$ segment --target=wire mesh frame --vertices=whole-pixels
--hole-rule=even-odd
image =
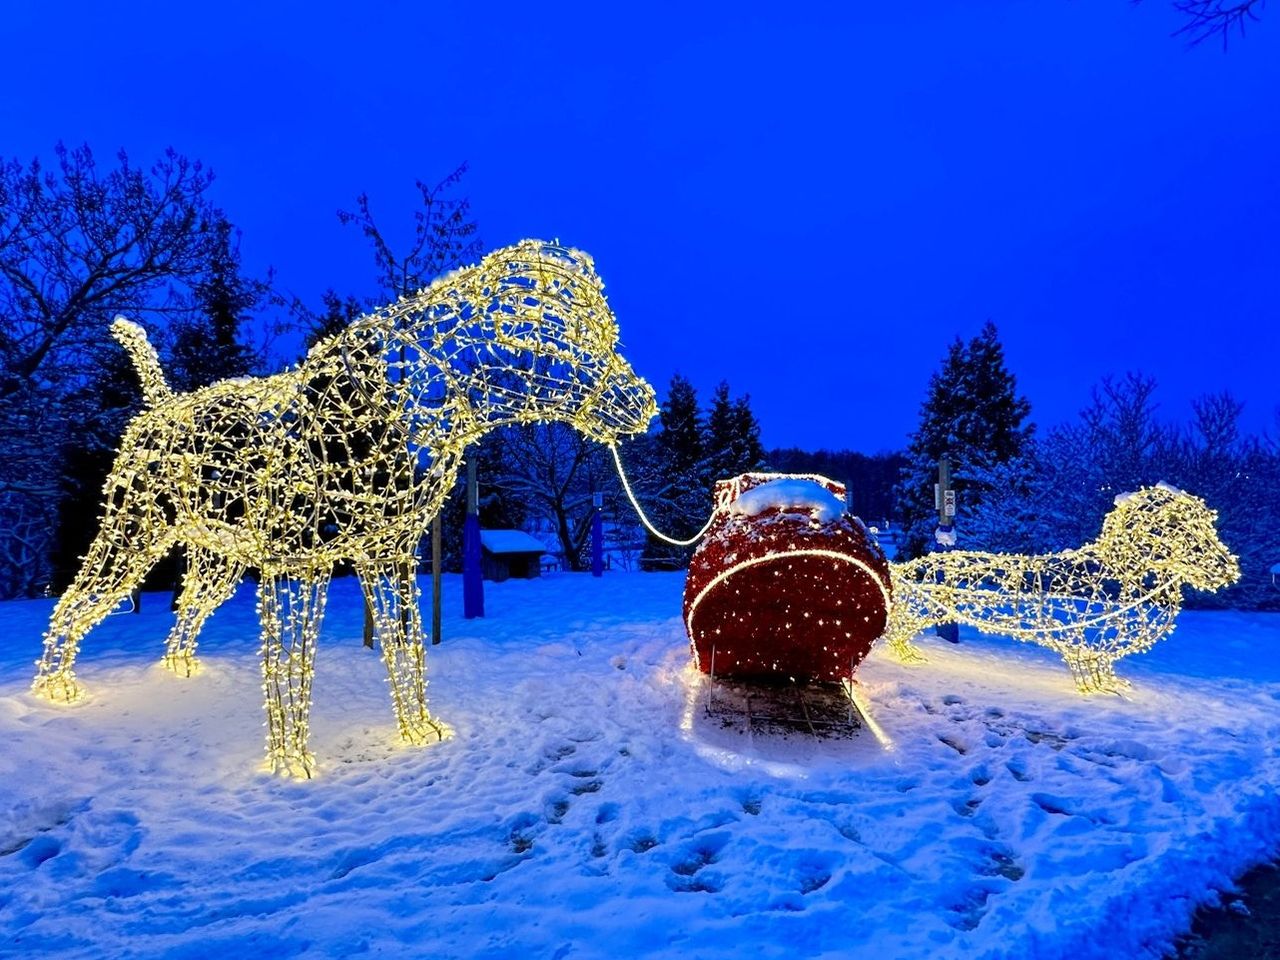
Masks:
[[[337,561],[356,568],[366,595],[385,612],[375,619],[387,659],[401,736],[413,743],[440,733],[427,711],[420,617],[403,614],[416,604],[416,589],[398,574],[412,562],[420,539],[452,488],[466,448],[496,426],[541,421],[565,422],[594,440],[613,446],[623,434],[642,432],[656,413],[654,393],[618,353],[618,328],[589,255],[532,239],[499,251],[359,320],[314,347],[297,367],[274,376],[223,381],[187,394],[172,393],[143,329],[119,317],[112,328],[138,368],[147,408],[129,424],[106,487],[102,528],[50,620],[33,688],[48,699],[73,703],[82,694],[73,669],[81,640],[175,544],[185,545],[190,561],[163,663],[181,676],[199,672],[194,650],[203,622],[232,592],[246,568],[257,568],[272,590],[260,593],[269,756],[274,768],[309,775],[314,764],[306,748],[311,669],[329,575]],[[293,598],[312,598],[294,611]]]
[[[1114,673],[1117,659],[1147,650],[1173,630],[1182,605],[1184,586],[1213,592],[1239,579],[1238,561],[1217,536],[1217,514],[1199,498],[1162,483],[1117,498],[1097,540],[1076,549],[1045,555],[1002,554],[955,550],[929,554],[915,560],[890,564],[895,598],[885,635],[889,648],[905,663],[925,659],[911,640],[928,627],[947,622],[960,622],[985,632],[1004,635],[1046,646],[1062,656],[1080,693],[1121,692],[1129,683]]]

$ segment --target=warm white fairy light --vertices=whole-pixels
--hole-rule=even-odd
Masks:
[[[971,551],[946,551],[891,565],[895,599],[885,636],[890,647],[905,662],[924,659],[911,639],[928,626],[954,621],[1049,647],[1063,657],[1080,692],[1114,692],[1128,685],[1113,672],[1116,659],[1146,650],[1173,630],[1182,602],[1182,586],[1213,592],[1239,579],[1238,562],[1218,537],[1215,513],[1201,499],[1163,484],[1117,498],[1098,539],[1080,548],[1047,555],[996,554]]]
[[[496,426],[541,421],[561,421],[612,447],[623,434],[642,432],[657,411],[653,391],[617,353],[618,328],[589,255],[532,239],[499,251],[361,319],[313,348],[297,368],[275,376],[224,381],[188,394],[172,394],[143,330],[120,317],[112,328],[138,367],[148,408],[130,423],[108,482],[102,526],[74,582],[54,609],[34,683],[35,691],[57,701],[73,702],[81,693],[72,668],[82,639],[177,543],[186,546],[189,564],[175,624],[166,643],[164,664],[183,676],[196,672],[195,641],[206,618],[229,597],[247,568],[258,568],[269,763],[277,770],[309,776],[315,765],[307,747],[314,656],[331,569],[338,561],[352,562],[374,614],[400,733],[411,744],[442,735],[427,709],[424,651],[413,570],[417,543],[453,488],[464,449]]]
[[[696,636],[694,622],[696,612],[705,597],[716,587],[741,571],[760,564],[783,564],[804,557],[817,557],[832,561],[847,563],[862,572],[877,587],[885,611],[892,607],[892,598],[888,585],[883,581],[879,572],[861,558],[832,550],[816,548],[794,548],[783,551],[772,551],[761,556],[751,557],[735,563],[719,572],[696,593],[688,605],[686,615],[686,628],[691,639]],[[693,648],[694,663],[701,669],[696,644]],[[791,567],[780,567],[774,572],[780,574],[782,570]],[[787,623],[784,627],[789,631],[793,624]],[[802,612],[802,616],[809,617],[809,612]]]

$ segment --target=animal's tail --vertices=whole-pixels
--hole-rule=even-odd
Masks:
[[[127,352],[136,369],[140,379],[145,401],[148,406],[154,406],[170,398],[172,392],[166,381],[157,353],[142,327],[118,314],[111,325],[111,333]]]

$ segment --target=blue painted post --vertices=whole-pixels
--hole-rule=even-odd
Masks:
[[[467,513],[464,521],[463,540],[463,595],[465,620],[484,616],[484,602],[482,572],[482,556],[480,527],[478,515],[478,489],[475,460],[469,458],[467,464]]]
[[[601,577],[603,573],[603,535],[602,512],[602,494],[596,492],[593,496],[592,539],[592,576]]]

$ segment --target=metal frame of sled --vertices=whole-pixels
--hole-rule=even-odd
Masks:
[[[818,740],[855,738],[863,729],[870,731],[885,749],[891,749],[892,743],[871,716],[852,678],[827,683],[815,682],[801,684],[790,678],[778,683],[756,680],[735,680],[715,676],[715,645],[712,645],[707,692],[702,708],[705,716],[720,721],[725,728],[737,721],[744,723],[746,734],[801,733]]]

